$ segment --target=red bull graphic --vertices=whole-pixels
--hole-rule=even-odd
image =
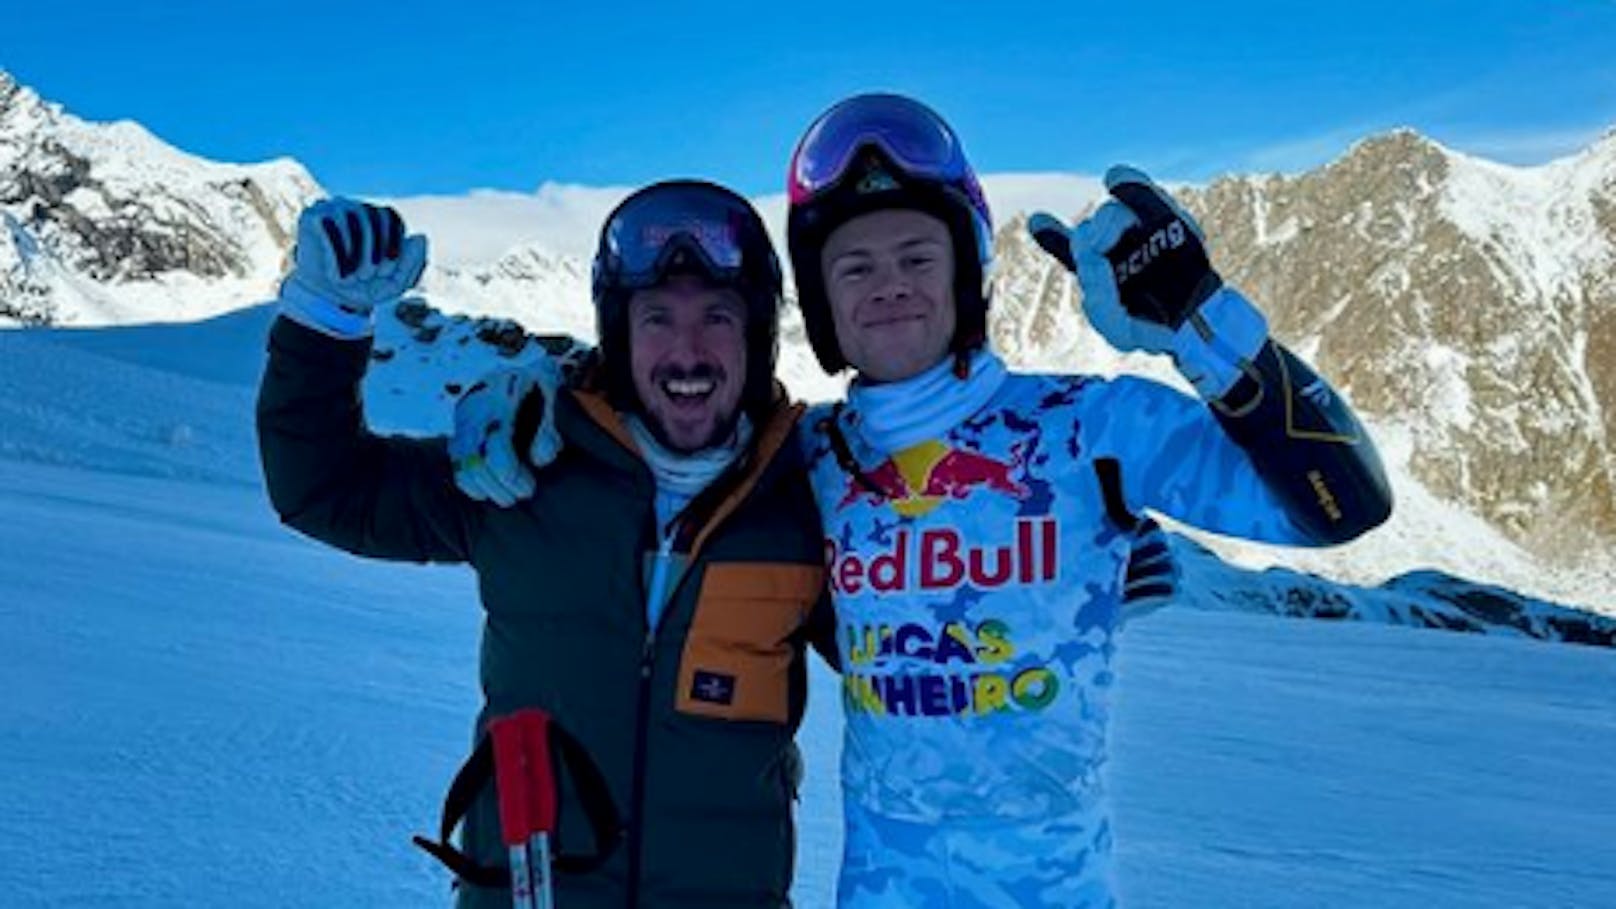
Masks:
[[[937,440],[928,440],[899,452],[864,474],[863,481],[855,477],[848,477],[849,488],[838,507],[846,508],[862,500],[877,505],[890,503],[894,510],[906,517],[924,516],[948,500],[963,501],[975,490],[984,489],[1020,500],[1025,499],[1032,493],[1027,484],[1015,476],[1024,473],[1024,442],[1013,445],[1009,463],[963,448],[952,448]]]
[[[1016,654],[1007,623],[991,618],[974,625],[955,621],[936,627],[913,623],[847,626],[847,650],[844,656],[844,702],[850,711],[893,716],[980,716],[1003,711],[1042,711],[1056,699],[1060,690],[1059,677],[1046,666],[1037,665],[1014,669],[1006,665]]]
[[[825,540],[827,569],[832,592],[837,595],[856,595],[862,593],[945,592],[967,585],[982,590],[1018,585],[1047,584],[1059,581],[1058,524],[1054,517],[1015,518],[1009,541],[984,544],[971,539],[955,527],[899,528],[890,535],[891,543],[871,553],[846,549],[832,537]]]

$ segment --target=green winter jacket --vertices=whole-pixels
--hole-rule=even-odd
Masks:
[[[379,436],[366,430],[358,389],[370,355],[369,342],[334,340],[280,317],[272,328],[257,410],[261,457],[270,500],[286,525],[362,557],[469,564],[476,570],[486,621],[481,646],[482,728],[488,718],[526,707],[542,707],[582,743],[603,773],[626,830],[610,858],[595,871],[555,877],[558,909],[645,907],[779,907],[788,905],[794,850],[793,803],[800,766],[793,740],[806,700],[804,645],[810,634],[829,634],[827,603],[822,594],[822,534],[793,431],[801,408],[780,402],[728,479],[692,503],[674,549],[682,565],[658,629],[647,630],[645,569],[655,544],[652,479],[616,414],[597,395],[563,391],[554,418],[565,445],[559,459],[539,474],[537,494],[509,510],[465,499],[454,486],[445,440]],[[462,848],[483,865],[506,865],[492,787],[485,788],[466,819]],[[559,850],[585,853],[594,847],[570,780],[562,777]],[[509,907],[509,891],[461,885],[460,907]]]

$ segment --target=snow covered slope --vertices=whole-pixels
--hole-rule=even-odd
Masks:
[[[312,543],[280,528],[257,484],[251,431],[252,393],[268,312],[259,308],[195,325],[0,334],[0,664],[0,904],[22,908],[69,905],[295,907],[447,906],[447,876],[408,843],[409,834],[431,830],[447,782],[469,744],[479,623],[473,579],[464,569],[369,563]],[[1113,764],[1120,884],[1133,909],[1335,906],[1413,909],[1440,907],[1604,907],[1616,874],[1616,651],[1514,638],[1171,607],[1131,624],[1121,637]],[[494,323],[453,322],[421,313],[383,322],[384,350],[365,389],[371,410],[395,428],[444,419],[430,386],[502,360],[495,346],[460,337],[501,337]],[[800,811],[798,905],[829,906],[839,853],[837,682],[815,664],[810,711],[801,736],[809,772]],[[441,343],[459,351],[442,373],[388,367]],[[1229,570],[1206,559],[1190,570]]]

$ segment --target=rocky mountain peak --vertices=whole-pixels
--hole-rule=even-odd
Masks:
[[[1415,440],[1411,469],[1431,489],[1476,509],[1534,551],[1552,559],[1587,552],[1590,540],[1616,540],[1616,383],[1610,367],[1611,312],[1616,311],[1616,230],[1608,196],[1544,179],[1547,168],[1509,168],[1460,156],[1406,130],[1364,141],[1326,168],[1295,177],[1221,179],[1190,200],[1216,241],[1213,258],[1226,276],[1264,303],[1279,336],[1302,349],[1367,412],[1408,426]]]
[[[1453,152],[1413,128],[1401,127],[1385,132],[1369,136],[1353,144],[1345,153],[1329,164],[1326,168],[1341,168],[1351,172],[1360,173],[1377,166],[1385,166],[1397,171],[1408,172],[1441,172]]]
[[[14,138],[30,132],[39,125],[48,121],[52,113],[52,106],[43,100],[36,92],[19,82],[7,71],[0,69],[0,135]]]
[[[44,101],[9,75],[0,74],[0,243],[0,316],[25,323],[117,321],[141,300],[154,297],[172,304],[164,315],[175,319],[219,310],[189,295],[216,292],[240,306],[260,298],[278,270],[290,245],[297,212],[320,191],[306,171],[291,161],[245,166],[215,164],[178,151],[133,122],[87,123]]]
[[[1450,150],[1410,129],[1364,138],[1331,164],[1301,175],[1230,176],[1181,195],[1209,235],[1214,263],[1229,282],[1247,292],[1268,314],[1276,336],[1314,362],[1376,423],[1408,434],[1410,473],[1435,494],[1475,512],[1550,565],[1599,560],[1616,539],[1616,142],[1606,139],[1576,156],[1531,169],[1499,165]],[[1013,360],[1046,368],[1101,372],[1142,371],[1165,378],[1161,364],[1115,355],[1086,325],[1077,288],[1025,234],[1024,217],[1012,216],[997,237],[993,339]]]

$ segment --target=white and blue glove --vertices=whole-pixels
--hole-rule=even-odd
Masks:
[[[558,363],[549,356],[542,356],[527,366],[499,368],[471,385],[455,404],[454,433],[448,445],[456,484],[465,496],[507,508],[535,493],[534,471],[555,461],[563,444],[555,427],[554,406],[562,378]]]
[[[1082,291],[1084,311],[1094,328],[1118,350],[1168,354],[1203,397],[1216,402],[1253,368],[1249,364],[1269,338],[1265,317],[1238,292],[1226,286],[1208,260],[1203,233],[1193,218],[1143,172],[1123,165],[1108,169],[1103,181],[1112,198],[1070,231],[1055,217],[1039,211],[1029,219],[1028,228],[1039,245],[1076,275]]]
[[[407,235],[403,220],[392,208],[336,197],[311,204],[300,215],[291,273],[282,281],[278,299],[280,313],[304,326],[339,339],[352,340],[368,337],[373,331],[373,313],[378,305],[394,302],[415,285],[426,265],[427,241],[423,235]]]

